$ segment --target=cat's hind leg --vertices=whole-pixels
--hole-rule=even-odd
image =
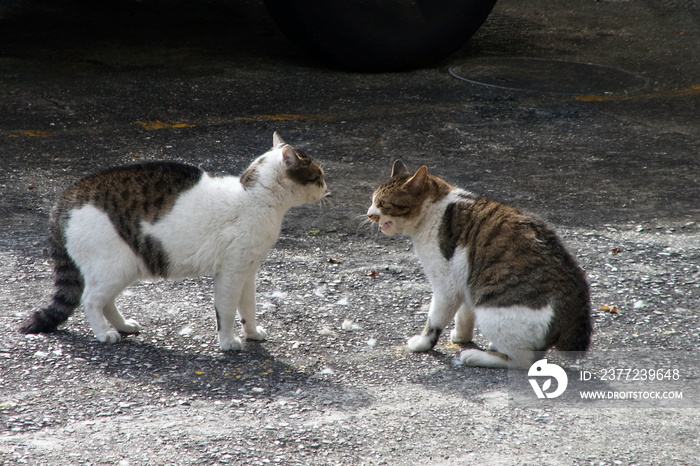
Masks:
[[[109,323],[121,334],[125,334],[129,335],[138,334],[140,331],[140,325],[135,319],[126,319],[117,308],[114,302],[114,298],[104,306],[104,314]]]
[[[124,318],[115,305],[115,298],[130,284],[138,277],[137,267],[125,260],[115,265],[112,270],[113,274],[105,274],[103,268],[99,275],[88,268],[88,276],[93,278],[87,279],[83,297],[83,302],[86,318],[91,326],[95,335],[100,342],[115,343],[121,340],[122,334],[132,334],[139,333],[141,326],[134,320]]]
[[[107,214],[88,203],[80,209],[73,211],[65,231],[67,252],[80,270],[85,282],[82,299],[86,318],[98,340],[102,342],[115,343],[121,339],[120,330],[130,332],[135,329],[134,323],[125,320],[114,306],[114,298],[127,286],[139,277],[141,261],[119,235]]]
[[[475,308],[476,323],[484,337],[490,340],[489,351],[484,351],[473,349],[462,351],[460,358],[464,364],[472,366],[509,368],[516,369],[528,369],[539,355],[548,332],[553,313],[550,306],[537,309],[517,305],[508,307],[479,307]]]
[[[90,325],[97,340],[104,343],[115,343],[121,341],[121,336],[118,330],[111,326],[105,312],[108,306],[113,303],[113,297],[114,293],[110,293],[98,284],[94,284],[86,283],[86,285],[82,300],[86,319]]]
[[[463,364],[470,366],[496,368],[508,368],[509,360],[508,356],[502,353],[491,351],[485,351],[477,349],[468,349],[461,352],[459,358]]]
[[[505,353],[490,350],[484,351],[477,349],[469,349],[461,352],[459,358],[463,364],[470,366],[494,368],[523,369],[528,369],[536,359],[537,352],[530,350],[521,350],[507,349]]]

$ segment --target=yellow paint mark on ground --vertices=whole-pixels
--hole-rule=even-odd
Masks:
[[[287,121],[310,120],[326,120],[331,118],[330,116],[319,114],[263,114],[247,117],[238,117],[234,119],[241,121],[257,121],[261,120],[278,121]]]
[[[399,346],[395,346],[394,349],[394,353],[395,357],[400,358],[405,358],[406,354],[408,350],[408,346],[406,345],[401,345]]]
[[[135,121],[134,123],[139,125],[148,130],[153,130],[170,129],[174,128],[176,129],[181,128],[194,127],[195,125],[183,123],[169,123],[158,120],[153,121]]]
[[[11,133],[9,137],[19,137],[22,135],[32,137],[37,137],[44,138],[52,136],[52,133],[46,131],[40,130],[18,130]]]
[[[661,90],[653,92],[628,95],[624,94],[617,95],[613,94],[609,95],[590,95],[574,96],[574,100],[585,102],[610,102],[636,100],[674,97],[686,97],[700,95],[700,86],[690,86],[685,88],[675,89]]]

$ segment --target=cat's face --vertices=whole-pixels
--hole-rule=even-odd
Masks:
[[[380,229],[384,234],[389,236],[399,233],[409,233],[416,219],[420,215],[423,204],[427,196],[426,188],[427,174],[427,167],[422,167],[412,176],[398,159],[393,166],[391,177],[380,185],[373,194],[372,204],[367,213],[368,218],[379,225]]]
[[[330,194],[327,188],[323,169],[303,151],[294,148],[283,141],[277,132],[273,135],[273,148],[268,152],[257,159],[242,175],[240,179],[241,185],[246,189],[262,189],[283,198],[284,203],[292,206],[315,202]]]
[[[313,160],[301,150],[291,148],[291,146],[285,146],[283,149],[283,157],[286,170],[286,174],[290,179],[294,183],[302,190],[302,196],[305,197],[304,202],[309,203],[318,201],[329,194],[325,180],[324,172],[320,165]]]

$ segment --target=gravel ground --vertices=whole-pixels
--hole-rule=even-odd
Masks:
[[[480,33],[453,60],[487,56],[539,57],[620,67],[645,78],[650,86],[633,94],[578,97],[501,90],[466,84],[449,76],[446,67],[392,75],[359,75],[326,70],[301,55],[263,20],[253,23],[259,9],[227,24],[221,19],[246,2],[206,2],[217,7],[184,13],[155,6],[170,22],[160,30],[138,14],[142,1],[131,4],[122,20],[107,25],[70,17],[53,27],[55,2],[12,2],[0,10],[0,157],[0,463],[41,465],[308,464],[675,465],[700,465],[700,400],[689,408],[626,405],[614,408],[588,408],[554,403],[533,408],[516,404],[508,392],[508,372],[455,365],[460,347],[449,344],[446,331],[433,352],[411,355],[404,342],[423,327],[431,292],[407,239],[385,237],[363,220],[374,188],[398,156],[411,168],[427,162],[433,172],[462,187],[534,211],[552,223],[587,272],[591,285],[595,326],[592,351],[635,350],[652,354],[679,352],[695,356],[700,348],[700,180],[698,118],[700,24],[696,2],[570,2],[566,0],[501,0]],[[44,250],[48,213],[59,192],[74,180],[103,166],[158,159],[188,161],[214,173],[238,173],[268,146],[274,129],[323,163],[333,195],[331,205],[297,208],[289,213],[280,238],[258,276],[258,316],[270,335],[266,342],[248,342],[241,353],[220,353],[216,342],[211,279],[134,284],[118,301],[124,313],[142,323],[142,333],[113,346],[96,343],[80,309],[58,333],[24,337],[14,330],[20,321],[51,292],[51,269]],[[79,12],[88,7],[81,2],[65,2]],[[114,1],[108,15],[118,15],[122,5]]]
[[[259,282],[259,316],[271,337],[264,343],[248,342],[242,353],[226,354],[219,352],[214,331],[211,279],[142,283],[130,288],[120,302],[125,314],[140,318],[144,333],[113,346],[97,344],[79,312],[59,333],[47,336],[21,336],[11,329],[26,313],[27,303],[40,302],[49,288],[50,268],[43,258],[2,254],[2,321],[0,407],[6,431],[0,438],[0,453],[6,461],[33,464],[267,464],[414,464],[421,462],[456,465],[472,460],[484,464],[694,464],[698,459],[697,410],[664,409],[639,409],[520,408],[509,402],[505,371],[455,366],[453,361],[460,348],[443,338],[434,352],[416,355],[407,350],[404,339],[423,327],[430,291],[407,241],[384,238],[364,227],[358,234],[310,234],[289,228],[262,269]],[[688,224],[669,229],[651,226],[605,227],[593,230],[562,229],[562,235],[589,274],[595,308],[615,305],[620,313],[595,310],[595,348],[657,349],[697,351],[700,329],[697,307],[700,268],[697,224]],[[540,438],[548,439],[542,449],[535,446]]]

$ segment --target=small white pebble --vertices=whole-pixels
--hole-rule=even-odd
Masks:
[[[343,296],[342,298],[338,300],[335,304],[341,306],[347,306],[349,305],[349,301],[347,296]]]
[[[358,330],[362,328],[359,324],[354,323],[352,320],[346,319],[342,322],[341,327],[344,331],[345,330],[349,331]]]

